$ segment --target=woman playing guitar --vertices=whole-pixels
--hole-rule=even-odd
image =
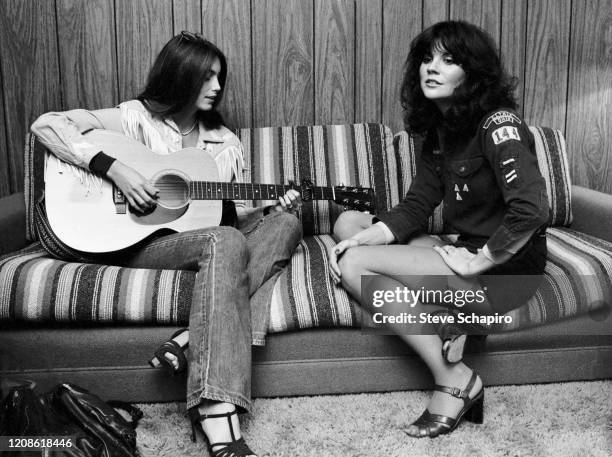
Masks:
[[[175,372],[188,369],[187,407],[195,429],[200,427],[208,441],[212,454],[237,457],[254,455],[241,437],[237,412],[248,411],[251,405],[251,344],[261,342],[265,333],[268,304],[262,292],[264,284],[272,284],[290,257],[301,237],[301,223],[291,212],[301,204],[300,193],[292,189],[279,198],[278,204],[262,209],[247,208],[243,202],[235,202],[235,227],[225,225],[149,237],[132,247],[104,255],[104,260],[119,265],[140,268],[190,269],[197,272],[190,313],[189,328],[175,334],[156,351],[154,361],[165,365]],[[133,210],[145,213],[155,207],[158,190],[137,170],[121,162],[121,158],[92,144],[85,133],[92,129],[114,130],[140,142],[156,154],[169,154],[185,148],[196,147],[210,154],[217,165],[220,181],[242,181],[243,156],[242,147],[237,137],[225,127],[216,109],[222,97],[227,73],[226,58],[216,46],[198,35],[183,31],[167,43],[157,57],[149,73],[146,89],[134,100],[127,101],[114,108],[93,111],[77,110],[41,115],[32,126],[32,131],[49,150],[61,160],[109,179],[121,190]],[[183,350],[188,344],[190,348],[188,364]]]

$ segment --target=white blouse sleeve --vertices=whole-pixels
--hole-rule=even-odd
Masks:
[[[69,163],[88,170],[90,160],[102,149],[87,141],[75,122],[71,118],[71,116],[86,119],[91,124],[91,128],[105,128],[93,112],[84,110],[73,110],[65,112],[50,112],[42,115],[31,125],[31,130],[48,149],[59,158]]]

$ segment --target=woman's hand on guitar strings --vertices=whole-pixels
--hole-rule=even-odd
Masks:
[[[151,183],[136,170],[122,163],[118,160],[115,160],[108,170],[107,175],[119,188],[124,194],[132,208],[140,212],[145,212],[156,206],[156,199],[160,190],[151,185]]]
[[[302,205],[302,201],[300,193],[294,189],[289,189],[283,196],[279,197],[279,203],[273,208],[277,211],[286,211],[292,213],[300,209]]]

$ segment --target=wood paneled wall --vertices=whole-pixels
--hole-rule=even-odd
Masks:
[[[555,127],[565,131],[574,182],[612,194],[612,3],[608,0],[1,0],[0,9],[0,196],[22,190],[22,153],[25,132],[36,117],[46,111],[84,107],[92,109],[112,106],[139,93],[155,55],[171,36],[183,30],[201,32],[226,52],[231,70],[222,110],[230,126],[240,127],[362,122],[383,122],[397,132],[403,126],[398,91],[409,43],[424,27],[443,19],[464,19],[484,27],[496,39],[509,70],[520,78],[518,93],[528,123]]]

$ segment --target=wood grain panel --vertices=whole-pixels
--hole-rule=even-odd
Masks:
[[[573,183],[612,194],[612,31],[612,4],[606,0],[594,0],[587,2],[573,2],[572,14],[568,109],[566,138],[572,173]]]
[[[313,48],[313,2],[301,0],[265,0],[257,2],[257,7],[253,9],[253,81],[254,127],[310,124],[314,123],[314,84],[313,67],[314,63]]]
[[[203,0],[201,13],[203,32],[204,36],[216,44],[226,56],[228,61],[228,77],[224,97],[220,109],[228,126],[239,128],[252,127],[252,91],[251,38],[252,31],[251,20],[250,2],[242,0]]]
[[[391,128],[394,133],[403,129],[403,112],[400,102],[400,88],[403,75],[403,68],[409,49],[410,43],[421,30],[422,16],[421,0],[385,0],[383,6],[383,71],[382,122]]]
[[[354,103],[355,35],[354,4],[352,0],[315,0],[315,99],[315,124],[331,124],[352,123],[354,118]]]
[[[7,142],[9,161],[9,173],[11,184],[11,191],[19,191],[23,189],[23,166],[22,161],[25,135],[33,121],[44,112],[63,109],[60,93],[60,85],[57,56],[55,12],[54,3],[43,0],[3,0],[2,5],[3,9],[0,15],[0,54],[2,58],[2,78],[4,97],[5,123],[7,130]]]
[[[568,50],[570,22],[570,0],[541,0],[540,2],[528,2],[525,91],[525,118],[530,124],[543,125],[564,130],[567,101]]]
[[[4,111],[5,107],[3,92],[2,87],[3,87],[2,78],[2,62],[0,59],[0,198],[13,193],[10,176],[9,165],[11,157],[9,155],[7,140],[7,134],[5,120],[5,115]]]
[[[172,0],[173,18],[173,34],[175,35],[184,30],[196,33],[202,33],[202,21],[201,0]]]
[[[500,22],[501,8],[501,0],[451,0],[450,7],[450,15],[451,19],[464,20],[474,24],[486,30],[494,39],[498,46],[500,42],[500,34],[501,26]]]
[[[80,108],[96,109],[115,106],[118,100],[114,13],[113,0],[92,0],[85,3],[80,0],[57,0],[59,61],[64,99],[64,104],[67,109]]]
[[[355,109],[354,122],[381,122],[382,70],[382,0],[356,0],[355,7]]]
[[[423,29],[424,29],[438,22],[448,20],[449,18],[449,0],[428,0],[423,2],[423,20],[422,18]]]
[[[138,95],[145,86],[148,72],[155,58],[163,46],[173,35],[172,12],[172,4],[164,0],[116,0],[116,12],[118,63],[119,95],[121,101],[131,99]]]
[[[507,71],[512,75],[518,78],[518,84],[515,92],[517,100],[520,106],[519,111],[523,113],[524,95],[525,59],[526,27],[527,5],[527,0],[503,0],[502,9],[500,52]]]

